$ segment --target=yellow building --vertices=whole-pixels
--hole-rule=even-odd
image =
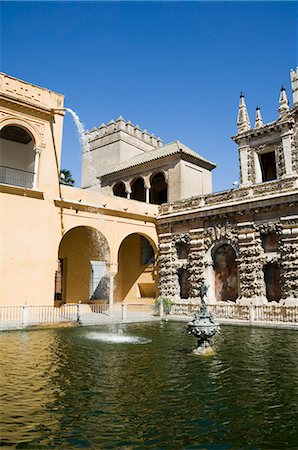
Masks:
[[[0,106],[1,153],[0,157],[1,225],[1,305],[20,305],[25,303],[33,305],[53,304],[55,298],[57,302],[84,302],[106,300],[118,302],[125,300],[146,302],[156,297],[156,270],[157,236],[155,224],[158,206],[110,196],[102,192],[72,188],[60,184],[60,166],[64,105],[64,96],[4,74],[0,74],[1,101]]]

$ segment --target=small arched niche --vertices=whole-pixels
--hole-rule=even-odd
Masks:
[[[186,269],[182,268],[178,270],[178,276],[180,291],[180,298],[183,299],[187,299],[189,298],[190,288],[190,282],[189,273]]]
[[[214,272],[214,285],[215,297],[217,301],[235,301],[238,296],[238,270],[236,260],[236,254],[234,248],[229,244],[226,243],[216,247],[212,255]]]
[[[34,149],[35,145],[35,142],[31,134],[27,129],[14,125],[6,125],[0,131],[0,158],[1,162],[0,169],[0,183],[29,188],[33,188],[35,153]]]
[[[280,268],[276,262],[272,262],[267,264],[263,266],[264,277],[266,288],[266,296],[268,301],[274,301],[278,302],[281,298],[281,294],[280,273]]]
[[[150,203],[159,205],[167,202],[168,190],[168,186],[166,182],[164,173],[162,172],[158,172],[152,176],[150,180],[151,184],[150,193]]]

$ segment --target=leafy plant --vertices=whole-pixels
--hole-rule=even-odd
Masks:
[[[164,312],[166,315],[170,313],[172,305],[172,301],[168,298],[164,296],[159,296],[155,301],[154,308],[156,313],[159,313],[161,303],[163,304]]]
[[[72,174],[69,170],[65,169],[62,169],[60,172],[60,184],[71,186],[74,186],[75,182],[76,181],[72,178]]]

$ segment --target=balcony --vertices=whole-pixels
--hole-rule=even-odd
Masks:
[[[34,172],[32,172],[26,171],[4,166],[0,166],[0,183],[5,184],[22,187],[31,189],[33,188]]]

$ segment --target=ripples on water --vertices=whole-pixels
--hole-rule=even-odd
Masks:
[[[298,388],[298,333],[294,331],[239,327],[222,327],[222,332],[214,341],[216,356],[207,358],[192,358],[188,356],[196,341],[185,333],[185,324],[178,323],[127,324],[120,328],[124,339],[139,339],[148,345],[131,345],[127,342],[113,344],[102,337],[115,334],[115,328],[70,328],[1,333],[0,337],[2,381],[1,411],[2,427],[0,434],[3,447],[20,448],[84,448],[107,449],[117,448],[132,449],[152,448],[173,449],[237,449],[254,448],[279,449],[298,448],[298,436],[296,428]]]

